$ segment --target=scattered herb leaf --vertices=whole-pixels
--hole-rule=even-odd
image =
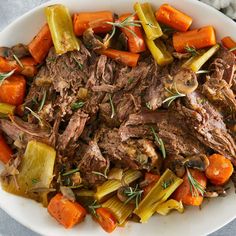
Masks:
[[[34,178],[32,180],[32,184],[35,184],[39,182],[39,180]]]
[[[124,190],[124,194],[129,198],[123,203],[126,204],[130,202],[130,201],[134,199],[135,201],[136,208],[137,208],[141,200],[142,195],[143,191],[144,190],[140,190],[138,187],[138,186],[137,184],[135,188],[129,187],[128,187]]]
[[[128,84],[131,84],[134,80],[134,78],[129,78],[128,80]]]
[[[85,103],[86,102],[79,101],[81,102],[76,102],[71,105],[72,110],[77,110],[83,107]]]
[[[79,171],[79,169],[77,168],[75,169],[74,169],[62,174],[62,176],[67,176]]]
[[[114,118],[115,114],[115,110],[112,98],[110,94],[109,95],[109,99],[111,107],[111,112],[112,110],[111,117],[112,118]]]
[[[47,94],[47,93],[45,89],[43,96],[43,97],[40,104],[38,111],[39,113],[41,111],[45,103]]]
[[[107,165],[104,171],[104,173],[98,172],[96,171],[92,171],[93,174],[102,176],[106,179],[108,179],[108,174],[107,176],[108,172],[107,174],[109,167],[109,165]]]
[[[163,181],[161,185],[163,189],[165,189],[169,187],[173,182],[173,179],[169,179],[165,181]]]
[[[29,110],[32,115],[39,121],[40,125],[44,126],[43,125],[43,124],[42,120],[38,114],[28,107],[25,107],[25,109]]]
[[[163,158],[165,159],[166,157],[166,152],[163,140],[160,138],[158,136],[153,127],[151,127],[151,130],[153,134],[155,141],[157,142],[162,153]]]
[[[17,56],[13,53],[13,56],[14,58],[21,68],[24,68],[23,64],[21,62]]]
[[[199,55],[199,54],[195,48],[196,47],[191,47],[187,45],[185,48],[185,51],[189,53],[191,53],[192,57],[193,56]]]
[[[88,206],[89,210],[93,216],[94,215],[96,218],[97,216],[96,209],[100,208],[101,207],[102,207],[97,201],[96,199],[92,204],[93,205]]]
[[[236,47],[234,47],[228,50],[231,52],[232,52],[236,50]]]
[[[84,66],[81,62],[80,64],[80,61],[75,57],[73,57],[78,66],[81,71],[83,70]]]
[[[14,74],[15,70],[13,70],[7,73],[0,73],[0,86],[1,86],[5,79],[9,78],[10,76]]]
[[[174,92],[166,88],[164,89],[171,94],[171,96],[167,98],[163,101],[163,105],[165,103],[167,103],[168,108],[169,107],[173,101],[177,99],[177,98],[184,97],[187,95],[180,93],[177,89],[175,84],[175,90]]]

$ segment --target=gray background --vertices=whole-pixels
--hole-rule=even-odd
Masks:
[[[0,31],[11,22],[15,19],[36,6],[48,1],[49,0],[0,0]],[[7,215],[7,214],[0,209],[0,235],[3,236],[38,236],[38,234],[34,233],[18,223]],[[232,236],[236,235],[236,220],[235,220],[229,224],[216,232],[210,235],[211,236]],[[213,216],[216,217],[218,216]],[[79,236],[79,231],[78,234]]]

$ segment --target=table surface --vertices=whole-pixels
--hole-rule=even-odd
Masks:
[[[47,0],[23,0],[25,1],[19,0],[0,0],[0,31],[15,19],[36,6],[40,5],[40,4],[49,1]],[[0,235],[3,236],[37,236],[39,235],[26,228],[7,215],[5,212],[0,209]],[[210,235],[211,236],[234,236],[236,233],[236,220],[235,220],[230,223],[221,229]]]

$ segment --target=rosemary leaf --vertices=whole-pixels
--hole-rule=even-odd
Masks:
[[[23,64],[21,62],[17,56],[13,53],[13,56],[14,58],[21,68],[24,68]]]
[[[0,73],[0,86],[1,86],[5,79],[9,78],[10,76],[14,74],[15,70],[13,70],[7,73]]]
[[[191,53],[192,57],[193,56],[199,55],[199,54],[195,48],[193,47],[191,47],[187,45],[185,48],[186,52]]]
[[[97,216],[96,209],[100,208],[101,207],[102,207],[99,203],[98,204],[96,199],[92,204],[93,205],[88,206],[89,210],[93,216],[94,215],[96,218]]]
[[[115,110],[112,98],[110,94],[109,95],[109,99],[111,107],[112,115],[111,113],[111,117],[112,119],[115,115]]]
[[[171,96],[167,98],[163,101],[163,105],[165,103],[167,103],[168,108],[169,107],[173,101],[177,99],[178,98],[184,97],[187,95],[180,93],[177,89],[175,84],[175,90],[174,92],[166,88],[165,89],[167,92],[171,94]]]
[[[81,102],[76,102],[71,105],[72,110],[78,110],[78,109],[83,107],[85,103],[86,102],[79,101]]]
[[[143,190],[138,189],[138,185],[137,184],[135,188],[130,187],[126,187],[128,188],[124,190],[124,194],[129,198],[123,203],[125,204],[129,203],[131,200],[135,199],[136,208],[137,208],[141,200],[142,195],[143,191]]]
[[[160,138],[158,136],[153,127],[151,127],[151,130],[153,134],[155,140],[159,146],[160,149],[162,153],[163,158],[165,159],[166,157],[166,152],[163,140]]]
[[[93,174],[102,176],[106,179],[108,179],[108,175],[107,174],[109,167],[109,165],[107,165],[104,171],[104,173],[99,172],[95,171],[92,171]]]
[[[40,125],[44,126],[43,125],[43,124],[42,120],[38,114],[28,107],[25,107],[25,109],[29,110],[32,115],[39,121]]]
[[[34,178],[31,180],[33,185],[34,184],[35,184],[39,182],[39,180]]]
[[[169,179],[163,182],[162,183],[161,185],[163,189],[167,189],[173,182],[173,179]]]
[[[62,176],[67,176],[79,171],[79,169],[77,168],[75,169],[74,169],[62,174]]]
[[[41,111],[45,103],[47,94],[47,93],[45,89],[43,96],[43,97],[40,104],[38,111],[39,113]]]

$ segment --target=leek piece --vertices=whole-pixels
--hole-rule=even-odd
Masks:
[[[179,202],[173,199],[171,199],[159,205],[158,206],[156,210],[157,213],[165,216],[166,215],[170,212],[170,211],[175,209],[176,210],[180,213],[183,213],[184,212],[184,208],[182,203],[181,201]]]
[[[114,196],[102,204],[102,207],[108,208],[114,215],[116,218],[120,226],[121,225],[126,221],[126,220],[132,213],[135,207],[135,205],[129,204],[125,204],[119,200],[116,196]]]
[[[100,186],[97,187],[97,190],[95,194],[95,198],[99,201],[100,201],[106,196],[118,190],[122,185],[122,183],[129,184],[136,180],[142,176],[142,174],[140,171],[134,170],[129,170],[124,173],[122,180],[108,180]]]
[[[163,66],[169,64],[173,62],[173,58],[171,54],[167,51],[166,47],[162,41],[158,39],[154,40],[156,41],[150,40],[146,38],[146,43],[152,55],[156,61],[158,65]]]
[[[187,61],[183,64],[183,67],[188,68],[195,72],[199,71],[204,64],[219,50],[220,46],[221,45],[217,44],[215,45],[201,55],[197,55],[192,57]]]
[[[43,203],[44,206],[47,206],[47,196],[53,176],[54,164],[56,156],[56,151],[51,147],[43,143],[35,141],[30,141],[27,146],[26,150],[19,168],[19,174],[14,177],[16,177],[16,181],[11,177],[9,184],[7,180],[2,182],[3,189],[8,192],[18,195],[36,200]],[[37,191],[37,189],[40,190],[42,191]]]
[[[56,53],[60,55],[65,53],[69,51],[78,50],[80,49],[79,43],[74,33],[73,28],[72,19],[68,9],[64,6],[60,4],[55,4],[57,5],[53,5],[46,7],[45,12],[47,20],[49,26],[53,41],[56,52]]]
[[[177,177],[171,170],[167,169],[156,184],[154,186],[144,199],[140,202],[139,206],[134,210],[134,213],[140,217],[140,222],[145,223],[143,222],[147,222],[150,217],[154,214],[159,204],[160,204],[166,201],[169,197],[178,187],[183,181],[183,180]]]
[[[15,106],[8,104],[4,103],[0,103],[0,114],[6,115],[11,114],[9,115],[13,115],[15,110]]]
[[[139,4],[141,3],[136,3],[134,6],[134,10],[135,10],[140,20],[146,35],[149,40],[154,40],[162,36],[163,34],[162,30],[155,17],[154,14],[151,4],[146,2],[147,3]]]

